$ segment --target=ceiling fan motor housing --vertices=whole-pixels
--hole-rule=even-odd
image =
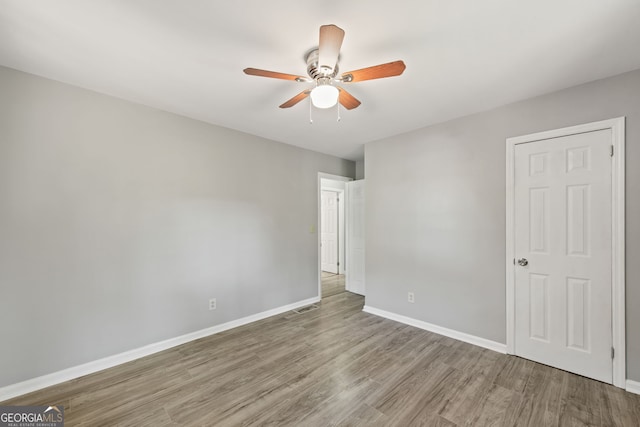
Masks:
[[[331,67],[327,65],[319,65],[318,61],[319,55],[319,49],[314,49],[307,54],[306,58],[307,68],[307,72],[310,77],[315,80],[322,78],[334,78],[338,73],[338,67],[337,63]]]

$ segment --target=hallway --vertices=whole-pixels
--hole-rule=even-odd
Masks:
[[[345,274],[336,274],[322,271],[322,298],[323,298],[345,292]]]

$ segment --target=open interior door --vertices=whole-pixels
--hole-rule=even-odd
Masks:
[[[346,183],[347,231],[346,235],[347,239],[346,244],[347,257],[346,262],[347,266],[346,271],[346,290],[355,294],[365,295],[365,223],[364,225],[365,215],[364,209],[365,203],[365,180],[359,180]]]

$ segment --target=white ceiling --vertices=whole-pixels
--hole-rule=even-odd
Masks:
[[[364,143],[541,94],[640,68],[640,0],[406,0],[384,1],[360,0],[289,1],[139,0],[2,0],[0,4],[0,64],[204,121],[351,160],[362,158]],[[278,109],[279,104],[311,85],[244,75],[242,69],[249,67],[305,75],[304,53],[318,44],[318,26],[333,23],[346,31],[340,64],[341,72],[401,59],[408,65],[403,76],[351,84],[346,88],[363,103],[358,109],[341,112],[342,121],[336,122],[336,111],[314,110],[314,122],[310,126],[308,100],[288,109]]]

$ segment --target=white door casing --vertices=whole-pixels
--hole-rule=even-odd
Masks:
[[[347,250],[346,290],[361,295],[365,295],[365,226],[364,219],[365,184],[365,180],[358,180],[346,184],[347,188]]]
[[[321,267],[322,271],[338,274],[339,272],[338,262],[339,258],[338,253],[338,233],[339,229],[338,220],[338,192],[322,190],[321,195]]]
[[[624,386],[624,268],[624,231],[624,166],[623,151],[624,120],[617,119],[516,138],[508,139],[507,202],[507,346],[510,353],[619,386]],[[519,265],[519,259],[527,259],[527,265]],[[612,359],[612,347],[616,349],[616,357]]]

